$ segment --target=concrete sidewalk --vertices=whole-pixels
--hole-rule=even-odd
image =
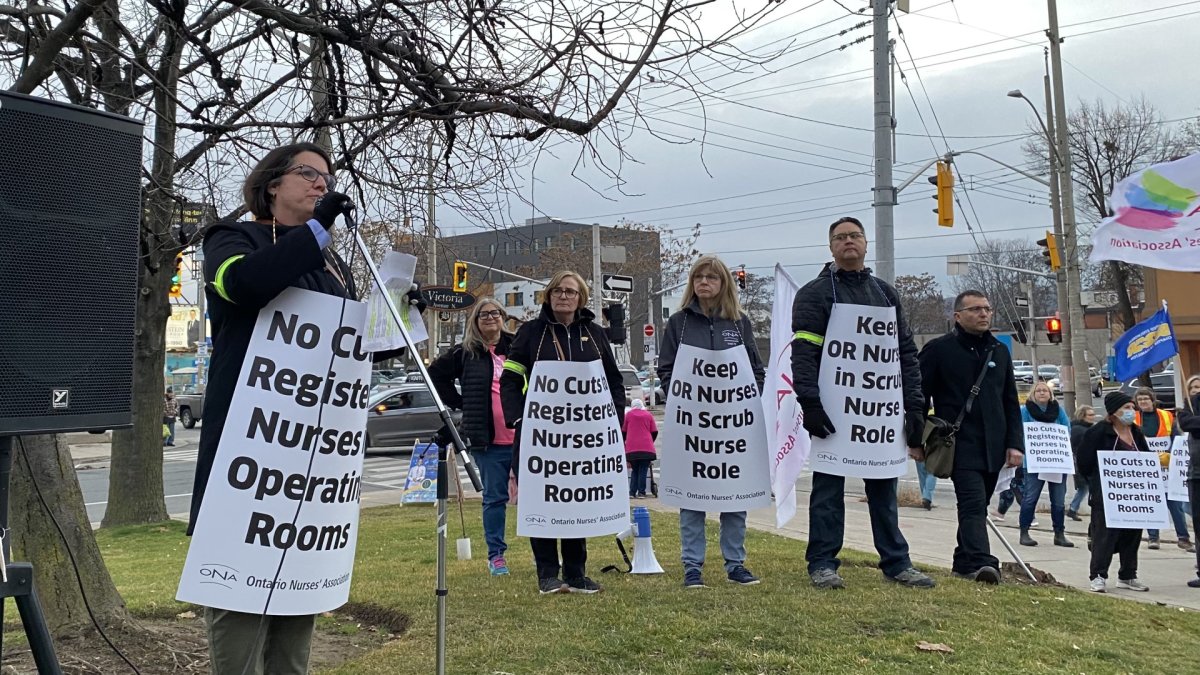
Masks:
[[[1152,589],[1147,593],[1115,590],[1118,564],[1115,557],[1110,571],[1108,596],[1155,603],[1200,611],[1200,589],[1187,588],[1186,582],[1195,576],[1196,556],[1176,547],[1173,530],[1169,528],[1162,531],[1162,549],[1148,550],[1144,542],[1139,552],[1139,578]],[[1037,513],[1042,526],[1031,530],[1032,537],[1040,543],[1035,547],[1018,546],[1017,509],[1008,513],[1007,523],[997,523],[1001,532],[1027,564],[1049,573],[1060,583],[1086,591],[1088,587],[1089,554],[1086,543],[1087,519],[1082,522],[1066,521],[1067,537],[1077,545],[1073,548],[1053,546],[1048,513]],[[953,502],[944,502],[930,512],[919,508],[900,508],[900,527],[910,546],[910,554],[914,562],[949,569],[956,541],[957,519]],[[850,493],[855,481],[847,480],[845,548],[874,553],[867,503],[861,501],[861,482],[857,494]],[[805,541],[808,535],[808,490],[797,492],[798,508],[796,516],[784,528],[776,529],[774,507],[748,513],[748,526],[763,531]],[[991,537],[993,554],[1003,563],[1014,560],[993,533]],[[672,512],[677,510],[662,505],[656,500],[647,500],[644,504],[661,511]]]
[[[66,434],[66,439],[72,459],[77,468],[82,465],[86,465],[91,468],[96,468],[100,465],[107,465],[111,455],[111,432],[106,432],[102,434],[76,433]],[[178,450],[191,445],[190,441],[177,438],[174,446],[168,447],[164,446],[163,451]]]

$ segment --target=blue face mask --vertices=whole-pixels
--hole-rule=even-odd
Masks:
[[[1135,423],[1136,414],[1134,410],[1123,410],[1120,415],[1121,421],[1127,425],[1131,425]]]

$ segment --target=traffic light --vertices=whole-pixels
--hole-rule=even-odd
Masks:
[[[954,223],[953,188],[954,184],[953,174],[948,163],[940,161],[936,163],[936,176],[928,178],[929,182],[937,187],[936,195],[937,207],[934,212],[938,214],[938,225],[944,227],[952,227]]]
[[[1028,336],[1023,321],[1019,320],[1013,320],[1011,323],[1017,341],[1022,344],[1028,344]]]
[[[607,328],[610,342],[614,344],[626,344],[625,315],[625,306],[622,304],[613,304],[602,307],[602,314],[609,324]]]
[[[176,254],[174,273],[171,279],[171,284],[169,294],[169,298],[178,298],[182,296],[183,262],[184,257],[182,251]]]
[[[465,293],[468,289],[468,280],[467,273],[468,267],[467,263],[460,261],[454,262],[453,277],[453,291],[456,293]]]
[[[747,274],[744,268],[740,268],[734,272],[735,279],[738,286],[740,290],[745,290],[747,286]]]
[[[1062,326],[1061,321],[1057,316],[1046,319],[1046,326],[1048,341],[1053,344],[1058,344],[1062,342],[1062,337],[1061,330]]]
[[[1057,240],[1052,232],[1046,230],[1046,238],[1036,241],[1037,245],[1044,248],[1042,254],[1051,270],[1056,272],[1061,268],[1062,264],[1060,253]]]

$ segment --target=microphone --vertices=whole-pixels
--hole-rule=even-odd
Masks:
[[[335,192],[329,192],[317,199],[314,205],[314,209],[318,209],[326,203],[332,201],[335,209],[342,214],[348,214],[356,210],[356,207],[352,200],[346,194]]]

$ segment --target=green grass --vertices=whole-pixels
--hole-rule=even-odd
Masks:
[[[477,503],[467,504],[467,525],[475,560],[454,560],[454,540],[462,535],[456,514],[452,517],[448,545],[448,673],[915,673],[1036,673],[1200,673],[1200,614],[1057,588],[1010,585],[987,587],[950,578],[944,570],[931,570],[940,586],[925,592],[885,583],[869,555],[847,552],[842,572],[850,587],[837,593],[812,590],[804,573],[804,543],[753,530],[748,536],[749,566],[765,580],[756,587],[739,587],[722,581],[715,523],[710,522],[708,589],[682,590],[677,520],[672,514],[654,514],[655,549],[668,574],[655,577],[598,574],[601,566],[620,561],[611,537],[589,541],[589,574],[607,586],[602,594],[538,596],[528,543],[509,532],[511,577],[488,577]],[[333,671],[341,675],[431,673],[435,651],[435,515],[432,506],[378,507],[364,511],[351,600],[411,616],[410,631],[378,650]],[[180,607],[172,599],[183,555],[181,529],[134,528],[100,535],[115,579],[135,612]],[[920,641],[950,645],[954,654],[923,652],[915,646]]]

